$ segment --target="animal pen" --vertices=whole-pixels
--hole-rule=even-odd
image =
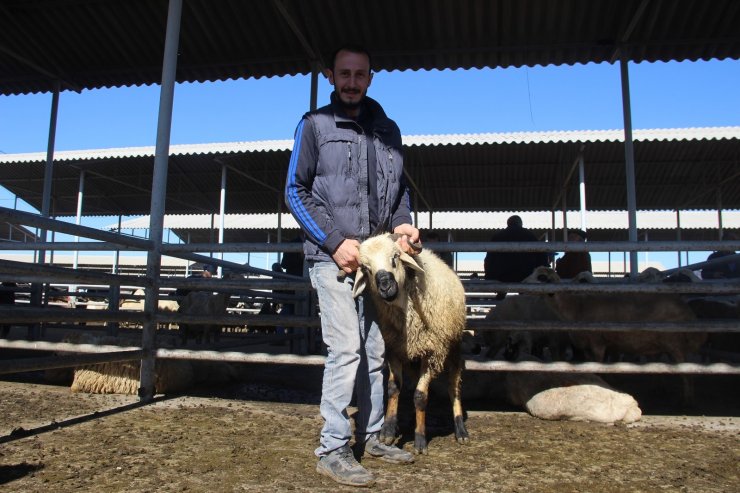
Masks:
[[[40,251],[37,263],[2,262],[0,272],[5,279],[32,284],[30,306],[0,307],[0,316],[4,323],[28,325],[28,337],[23,340],[0,339],[0,348],[49,351],[65,354],[0,362],[0,374],[130,360],[141,360],[139,397],[143,402],[153,399],[155,362],[159,359],[186,359],[298,365],[322,365],[323,357],[310,353],[317,336],[319,319],[308,299],[311,289],[307,279],[273,273],[203,255],[196,252],[298,252],[300,245],[287,243],[257,244],[244,243],[172,244],[163,243],[163,220],[166,208],[170,132],[175,82],[200,79],[202,71],[221,53],[240,45],[252,46],[248,39],[240,43],[229,42],[182,70],[178,77],[178,54],[183,1],[170,0],[164,13],[162,2],[153,2],[160,9],[152,13],[166,29],[161,76],[156,69],[142,80],[138,68],[132,78],[76,83],[42,69],[45,82],[17,88],[10,81],[4,92],[53,91],[52,116],[41,214],[30,214],[0,207],[0,221],[41,228],[41,241],[32,244],[0,243],[0,249]],[[573,10],[539,11],[539,18],[560,19],[559,14],[583,19],[584,38],[574,43],[566,34],[576,31],[569,22],[554,22],[569,29],[558,38],[531,43],[528,48],[520,49],[524,40],[539,34],[531,31],[509,40],[510,46],[497,46],[492,38],[484,49],[471,27],[471,49],[466,52],[454,41],[441,50],[436,43],[415,47],[419,53],[414,60],[399,63],[410,49],[398,39],[368,47],[387,54],[378,58],[379,70],[576,63],[587,61],[619,63],[622,86],[627,207],[629,216],[629,242],[592,242],[582,245],[560,242],[533,244],[477,242],[439,244],[438,251],[472,252],[489,251],[616,251],[629,253],[632,278],[604,284],[569,284],[549,285],[464,281],[469,301],[500,290],[522,293],[700,293],[715,295],[740,295],[740,284],[734,281],[685,284],[635,284],[637,252],[740,249],[739,242],[701,241],[637,242],[636,183],[627,62],[739,56],[737,42],[722,50],[715,46],[732,35],[719,33],[692,36],[691,41],[669,39],[651,40],[649,26],[674,17],[660,12],[660,6],[644,2],[621,2],[622,21],[604,50],[588,27],[589,21],[600,18],[598,10],[587,10],[588,1]],[[55,117],[60,90],[138,83],[161,83],[160,106],[151,190],[149,239],[135,238],[50,219],[53,177]],[[158,347],[159,324],[167,323],[207,323],[230,325],[279,326],[304,330],[297,354],[272,355],[239,351],[199,351]],[[211,291],[294,290],[299,308],[293,316],[243,314],[214,317],[158,313],[157,302],[165,290],[180,288]],[[300,28],[310,11],[322,12],[321,4],[306,10],[297,2],[273,1],[266,7],[264,28],[280,34],[277,23],[294,35],[296,54],[275,56],[272,63],[265,63],[263,51],[253,53],[248,71],[236,66],[227,76],[242,77],[312,72],[311,108],[316,109],[316,87],[319,70],[325,63],[310,28]],[[466,360],[467,370],[619,373],[740,374],[740,364],[733,362],[703,364],[545,363],[492,361],[477,357]],[[740,332],[737,320],[700,321],[689,323],[612,324],[606,323],[580,324],[576,327],[563,323],[496,323],[470,319],[468,328],[476,331],[533,329],[551,331],[578,329],[605,331],[627,330],[673,332]],[[146,276],[98,273],[48,266],[44,254],[56,250],[138,251],[147,253]],[[142,324],[141,344],[123,347],[46,342],[44,328],[51,322],[70,324],[89,322],[105,323],[108,334],[116,334],[122,322]],[[94,284],[106,291],[110,302],[107,310],[63,310],[50,306],[51,284]],[[189,280],[161,276],[162,255],[213,264],[223,269],[260,276],[239,280],[213,279]],[[144,288],[146,304],[142,313],[127,313],[117,309],[121,286]],[[430,16],[432,24],[454,24],[463,11],[476,11],[457,7],[461,2],[441,2],[449,7]],[[230,29],[236,40],[243,29],[209,20],[194,8],[198,26],[212,22],[213,32]],[[82,243],[47,242],[48,231],[70,234],[95,241]],[[373,33],[391,29],[375,11],[364,19],[374,24]],[[138,19],[140,13],[128,10],[124,2],[111,2],[114,13]],[[426,22],[420,15],[405,19],[402,7],[393,12],[401,25]],[[706,14],[723,12],[698,1],[688,3]],[[13,60],[36,70],[38,65],[17,53]],[[412,183],[418,201],[429,202],[422,189]],[[284,69],[277,60],[301,60],[300,64]],[[460,30],[444,28],[450,40],[460,39]],[[440,58],[429,68],[421,61],[434,53]],[[235,16],[221,11],[222,18],[249,18],[250,11]],[[511,25],[525,24],[531,13],[519,12],[521,22],[511,21]],[[419,2],[410,12],[429,10],[427,2]],[[580,53],[549,47],[582,46]],[[220,71],[207,75],[210,81],[225,77]],[[245,1],[241,9],[265,7]],[[76,297],[80,292],[65,291],[56,294]],[[140,45],[158,47],[159,38]],[[463,21],[475,27],[480,16]],[[675,24],[665,28],[668,33],[680,31]],[[117,42],[115,52],[132,43]],[[224,193],[222,188],[220,217],[224,214]],[[720,22],[696,22],[700,25],[717,26]],[[268,44],[281,47],[282,37]],[[194,36],[216,42],[212,35]],[[199,50],[183,50],[185,56]],[[711,38],[705,45],[696,40]],[[109,8],[96,2],[94,8]],[[11,25],[1,31],[14,32]]]

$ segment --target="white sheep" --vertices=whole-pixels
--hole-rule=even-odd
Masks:
[[[448,393],[452,403],[456,438],[459,443],[468,442],[468,433],[464,425],[461,398],[461,374],[464,366],[460,346],[466,320],[465,291],[457,275],[436,255],[426,249],[413,257],[403,252],[396,242],[396,235],[384,234],[367,239],[359,247],[360,267],[357,272],[353,292],[355,297],[368,290],[375,304],[389,365],[388,400],[385,422],[380,432],[381,440],[388,444],[395,440],[398,429],[398,400],[404,367],[409,368],[409,363],[420,362],[420,376],[416,385],[414,396],[416,419],[414,448],[417,453],[427,453],[426,427],[425,423],[430,381],[444,370],[448,370]]]
[[[505,378],[505,391],[507,398],[513,405],[522,406],[533,416],[548,420],[561,420],[588,421],[604,423],[629,423],[639,420],[642,413],[635,399],[628,394],[613,389],[598,375],[583,373],[527,372],[509,372]],[[520,355],[519,361],[540,361],[529,355]]]
[[[546,297],[547,301],[562,320],[568,322],[688,322],[696,320],[695,314],[679,294],[667,293],[577,293],[555,292]],[[674,363],[684,363],[688,354],[697,352],[707,340],[707,332],[683,332],[671,333],[655,331],[577,331],[570,332],[571,341],[576,349],[583,351],[588,360],[602,362],[607,352],[622,353],[645,356],[668,354]],[[533,273],[533,277],[544,282],[559,282],[559,277],[551,268],[540,267]],[[683,375],[684,387],[684,403],[690,403],[693,397],[693,387],[687,377]]]

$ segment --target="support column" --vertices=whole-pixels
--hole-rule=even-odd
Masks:
[[[579,189],[580,205],[581,227],[582,231],[587,231],[586,212],[587,206],[586,201],[585,174],[584,159],[582,151],[579,155]]]
[[[227,169],[226,165],[222,164],[221,173],[221,181],[219,219],[219,230],[218,241],[219,245],[224,244],[225,222],[225,209],[226,193],[227,173]],[[218,277],[223,277],[223,266],[218,266]],[[224,251],[219,252],[221,261],[224,257]]]
[[[623,110],[625,141],[625,159],[628,214],[629,234],[628,238],[630,242],[637,242],[636,212],[636,193],[635,172],[634,151],[632,131],[631,110],[631,105],[629,85],[628,60],[623,48],[620,58],[620,66]],[[630,252],[630,277],[636,277],[638,273],[637,250]]]
[[[141,362],[141,376],[139,392],[140,399],[145,402],[151,401],[154,395],[155,341],[158,323],[156,313],[161,265],[161,253],[168,167],[169,148],[177,62],[177,56],[182,6],[182,0],[170,0],[169,2],[163,63],[153,177],[150,217],[150,237],[154,246],[147,256],[147,276],[152,282],[152,286],[146,290],[145,301],[145,313],[148,318],[143,327],[142,344],[145,355]]]
[[[76,225],[80,226],[81,220],[81,216],[84,194],[85,172],[84,170],[80,172],[78,191],[76,214]],[[75,271],[78,269],[79,249],[75,249],[73,257],[73,268]],[[72,308],[76,308],[77,296],[71,296],[71,302]],[[77,292],[78,286],[74,285],[70,285],[69,287],[70,291]],[[74,236],[75,243],[79,243],[79,236]]]

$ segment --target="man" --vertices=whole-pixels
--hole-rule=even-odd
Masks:
[[[368,455],[396,463],[413,463],[413,456],[408,452],[381,443],[377,438],[383,422],[384,402],[383,369],[385,348],[369,297],[352,298],[354,274],[359,265],[358,248],[361,241],[376,233],[391,231],[402,235],[399,243],[405,251],[410,251],[408,241],[419,241],[419,230],[412,226],[407,188],[404,181],[400,131],[394,121],[388,118],[379,103],[366,96],[372,78],[370,54],[360,46],[348,45],[336,50],[326,76],[334,88],[329,105],[304,115],[296,130],[294,149],[290,161],[285,190],[286,203],[305,234],[304,252],[312,284],[317,291],[321,313],[322,337],[327,349],[320,408],[324,420],[319,447],[314,451],[319,458],[317,471],[340,483],[355,486],[367,486],[374,483],[374,476],[356,461],[350,448],[351,426],[347,410],[355,390],[358,413],[355,423],[355,441]],[[348,275],[338,276],[338,268]]]
[[[740,278],[740,262],[736,260],[728,260],[727,262],[712,266],[703,268],[701,274],[702,279],[729,279]],[[730,256],[737,254],[734,250],[728,249],[727,250],[715,251],[708,256],[707,261]],[[739,237],[731,232],[725,232],[722,237],[722,241],[736,241]]]
[[[572,279],[582,272],[592,272],[592,266],[591,257],[589,252],[573,252],[571,251],[564,254],[556,263],[556,273],[563,279]],[[586,232],[579,229],[570,229],[567,236],[568,242],[585,242],[587,238]]]
[[[488,252],[484,260],[485,280],[497,280],[503,282],[520,282],[532,273],[537,266],[548,266],[548,258],[546,252]],[[495,242],[522,242],[539,241],[531,231],[524,228],[521,217],[516,214],[507,218],[507,228],[493,235],[490,241]],[[502,292],[497,294],[497,299],[503,299],[507,294]]]

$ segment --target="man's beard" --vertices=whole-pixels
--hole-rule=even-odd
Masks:
[[[355,96],[359,94],[359,99],[356,101],[346,101],[341,92],[339,96],[339,100],[344,108],[351,110],[357,109],[361,106],[364,101],[365,95],[358,92],[356,93],[351,93],[351,96]]]

